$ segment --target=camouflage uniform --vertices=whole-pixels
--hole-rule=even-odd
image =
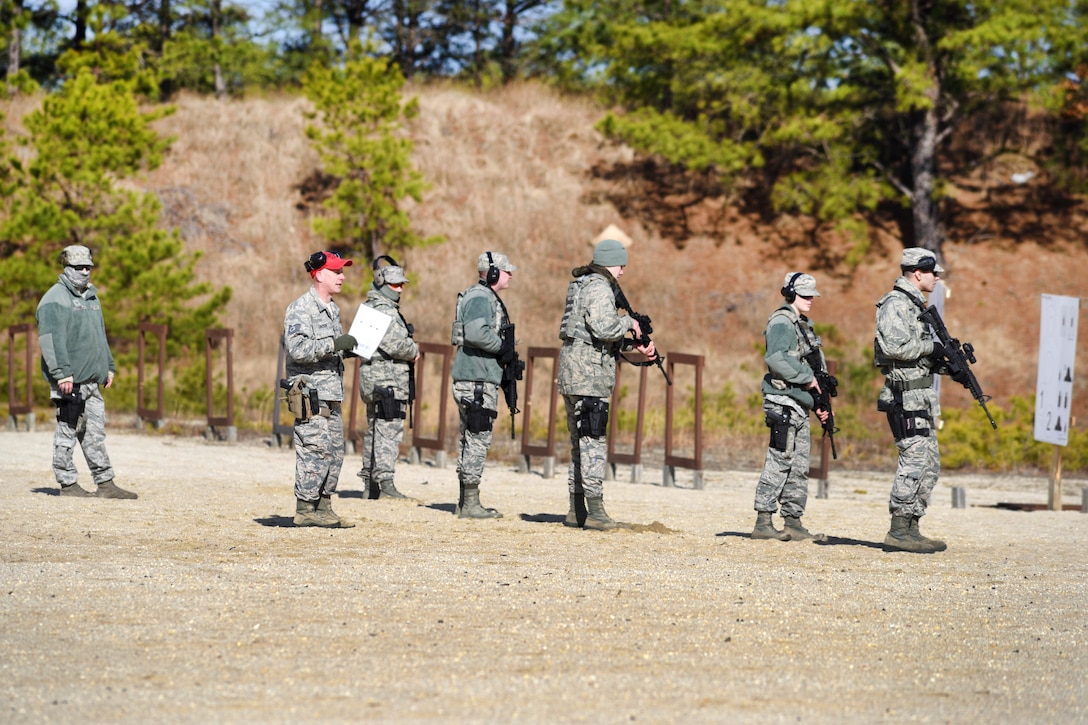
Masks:
[[[810,321],[786,303],[770,315],[764,334],[767,348],[764,359],[769,370],[762,382],[763,408],[769,419],[778,414],[788,416],[789,429],[784,451],[768,444],[764,467],[756,489],[754,507],[757,512],[775,513],[781,505],[781,515],[798,518],[804,515],[807,501],[810,454],[810,425],[809,412],[813,406],[813,397],[806,388],[814,378],[813,369],[802,359],[820,346]]]
[[[312,288],[288,306],[284,320],[287,377],[293,382],[298,376],[306,375],[317,389],[321,404],[320,411],[305,421],[296,421],[294,428],[294,442],[296,454],[295,495],[298,500],[312,502],[335,493],[344,456],[344,437],[341,405],[343,398],[343,353],[335,350],[334,340],[343,334],[339,308],[334,300],[325,305]]]
[[[877,304],[876,321],[876,361],[885,377],[885,384],[879,395],[878,405],[883,410],[898,404],[911,415],[912,434],[895,441],[898,452],[897,472],[889,500],[889,509],[892,516],[920,517],[924,515],[940,471],[940,461],[936,430],[934,422],[941,414],[938,397],[932,387],[935,369],[929,357],[933,351],[933,341],[930,329],[917,318],[927,305],[923,294],[912,286],[904,276],[896,280],[893,291],[885,294]]]
[[[616,368],[624,337],[632,328],[632,319],[618,313],[614,288],[615,282],[608,270],[597,264],[573,269],[574,278],[569,284],[559,336],[562,341],[558,367],[558,391],[563,395],[571,444],[571,459],[568,471],[568,490],[571,495],[597,499],[602,497],[607,454],[607,438],[603,430],[596,436],[581,430],[590,406],[604,406],[604,423],[607,424],[607,408],[616,380]]]
[[[53,472],[63,495],[91,495],[77,485],[78,472],[74,462],[74,446],[79,442],[100,498],[136,498],[136,494],[117,488],[113,482],[114,472],[105,445],[105,405],[99,386],[111,384],[116,368],[107,340],[102,311],[95,286],[90,283],[90,267],[94,266],[89,249],[80,245],[66,247],[62,254],[64,271],[40,301],[36,313],[42,374],[50,386],[50,399],[57,407],[57,423],[54,435]],[[71,396],[62,397],[61,386],[71,384]]]
[[[388,283],[403,280],[402,274],[393,279],[382,278],[384,284],[373,286],[368,292],[365,305],[389,316],[392,320],[378,348],[370,360],[363,360],[360,367],[359,388],[361,398],[366,404],[368,426],[363,438],[362,467],[359,473],[371,498],[378,498],[381,491],[392,491],[395,466],[404,432],[404,421],[409,403],[409,388],[411,364],[419,354],[419,347],[412,337],[412,331],[400,312],[399,303],[401,293],[391,288]],[[387,276],[394,267],[385,267],[380,273]],[[387,402],[390,397],[395,403]]]
[[[453,393],[460,415],[460,447],[457,470],[462,484],[479,486],[492,436],[492,427],[478,432],[471,432],[466,425],[469,406],[480,404],[492,417],[492,423],[497,414],[497,398],[503,370],[497,358],[502,346],[500,330],[510,322],[506,308],[496,293],[482,281],[463,292],[458,298],[455,327],[463,331],[458,343],[455,336],[456,353],[452,368]]]

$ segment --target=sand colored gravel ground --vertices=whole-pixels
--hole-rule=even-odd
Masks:
[[[499,521],[456,520],[454,468],[400,464],[397,485],[416,502],[366,501],[358,491],[357,457],[349,457],[336,508],[359,523],[347,531],[291,528],[293,453],[256,442],[226,443],[112,432],[107,442],[122,485],[140,492],[139,501],[58,498],[49,468],[51,433],[0,432],[0,494],[4,515],[0,572],[0,721],[8,723],[419,721],[474,722],[1075,722],[1088,720],[1088,517],[1074,511],[1029,513],[993,508],[997,502],[1045,503],[1046,481],[1038,478],[945,476],[922,529],[949,542],[947,553],[920,555],[882,552],[889,474],[833,474],[829,499],[810,499],[808,524],[832,536],[827,545],[751,541],[754,472],[706,472],[706,490],[691,490],[689,473],[677,472],[682,489],[627,482],[629,468],[605,486],[608,510],[637,528],[600,534],[564,528],[565,481],[495,463],[485,472],[482,500],[507,514]],[[967,486],[967,509],[952,509],[950,485]],[[1066,479],[1067,504],[1079,504],[1081,482]],[[645,479],[658,480],[661,473],[647,465]]]

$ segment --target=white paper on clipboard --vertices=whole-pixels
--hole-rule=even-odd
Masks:
[[[361,304],[350,327],[349,332],[357,341],[357,346],[351,351],[369,361],[378,348],[388,328],[392,321],[391,317],[364,304]]]

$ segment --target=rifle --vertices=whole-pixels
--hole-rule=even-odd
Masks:
[[[408,361],[407,365],[409,374],[408,381],[408,396],[407,403],[409,428],[414,428],[413,410],[413,406],[416,396],[415,361]],[[414,337],[414,326],[410,323],[405,323],[407,334],[410,339]]]
[[[812,370],[819,387],[819,394],[814,390],[809,390],[814,400],[814,410],[824,410],[828,412],[827,419],[821,422],[824,436],[829,437],[833,459],[837,459],[837,452],[833,435],[840,429],[836,428],[831,400],[832,397],[837,397],[838,387],[838,379],[824,370],[821,356],[818,349],[814,349],[802,359]]]
[[[621,288],[617,285],[613,285],[615,293],[615,298],[617,307],[626,311],[629,316],[638,322],[641,332],[641,336],[635,337],[632,330],[632,337],[636,347],[644,347],[650,344],[651,340],[650,336],[653,331],[651,317],[635,312],[632,308]],[[664,356],[658,353],[655,358],[644,363],[636,363],[628,360],[631,364],[639,366],[647,366],[653,363],[660,369],[668,385],[672,386],[672,381],[664,366]]]
[[[928,323],[945,349],[945,361],[950,376],[965,387],[982,407],[993,429],[997,429],[997,424],[988,410],[986,403],[993,397],[985,394],[969,366],[977,362],[971,343],[962,343],[957,339],[951,337],[936,307],[932,305],[918,316],[918,320]],[[964,380],[957,380],[960,376]]]
[[[522,379],[525,367],[525,363],[519,357],[515,349],[516,340],[515,335],[515,326],[511,323],[503,326],[500,330],[500,336],[503,342],[499,357],[499,361],[502,368],[502,376],[500,384],[511,418],[511,440],[516,439],[515,424],[515,415],[521,412],[517,406],[518,400],[517,381]]]

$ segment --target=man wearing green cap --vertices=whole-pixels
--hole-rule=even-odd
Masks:
[[[50,399],[57,409],[57,424],[54,437],[53,470],[63,496],[136,499],[138,494],[119,488],[114,481],[114,471],[105,447],[105,407],[100,387],[108,388],[112,386],[116,370],[106,335],[102,311],[96,288],[89,280],[94,264],[90,249],[81,245],[70,245],[62,251],[60,258],[63,269],[58,281],[42,298],[36,312],[42,372],[50,387]],[[79,442],[97,488],[93,494],[79,486],[73,458],[74,447]]]
[[[616,378],[616,367],[627,333],[633,333],[636,339],[641,337],[641,327],[635,318],[619,314],[616,299],[620,279],[628,262],[628,252],[620,241],[606,239],[595,245],[592,264],[576,268],[571,272],[574,278],[569,284],[559,336],[562,341],[558,367],[558,391],[563,395],[571,444],[571,459],[568,471],[568,487],[570,507],[563,525],[598,530],[608,530],[619,526],[606,512],[603,500],[603,482],[606,464],[609,405]],[[647,345],[633,347],[651,360],[658,356],[652,341]]]
[[[922,536],[919,529],[919,519],[924,515],[940,472],[940,458],[934,422],[940,415],[939,400],[933,386],[935,374],[949,372],[942,364],[945,356],[942,345],[918,317],[927,307],[925,294],[932,293],[943,270],[932,251],[919,247],[911,247],[903,250],[900,263],[901,273],[893,287],[877,304],[874,361],[885,377],[885,383],[879,394],[878,409],[886,413],[898,452],[897,470],[889,501],[892,525],[884,541],[884,549],[922,553],[940,552],[947,548],[943,541]]]
[[[786,541],[825,540],[826,536],[809,532],[801,522],[807,502],[811,439],[809,412],[815,409],[813,391],[820,392],[816,373],[807,360],[819,359],[820,372],[827,372],[819,340],[808,317],[814,298],[820,296],[813,276],[799,272],[786,273],[782,288],[783,304],[770,315],[765,332],[766,352],[764,358],[768,371],[762,382],[763,405],[766,423],[770,429],[770,440],[765,457],[765,464],[757,485],[754,506],[757,516],[752,539],[774,539]],[[774,529],[771,516],[780,509],[785,525],[784,530]],[[814,410],[821,421],[827,420],[828,410]]]

